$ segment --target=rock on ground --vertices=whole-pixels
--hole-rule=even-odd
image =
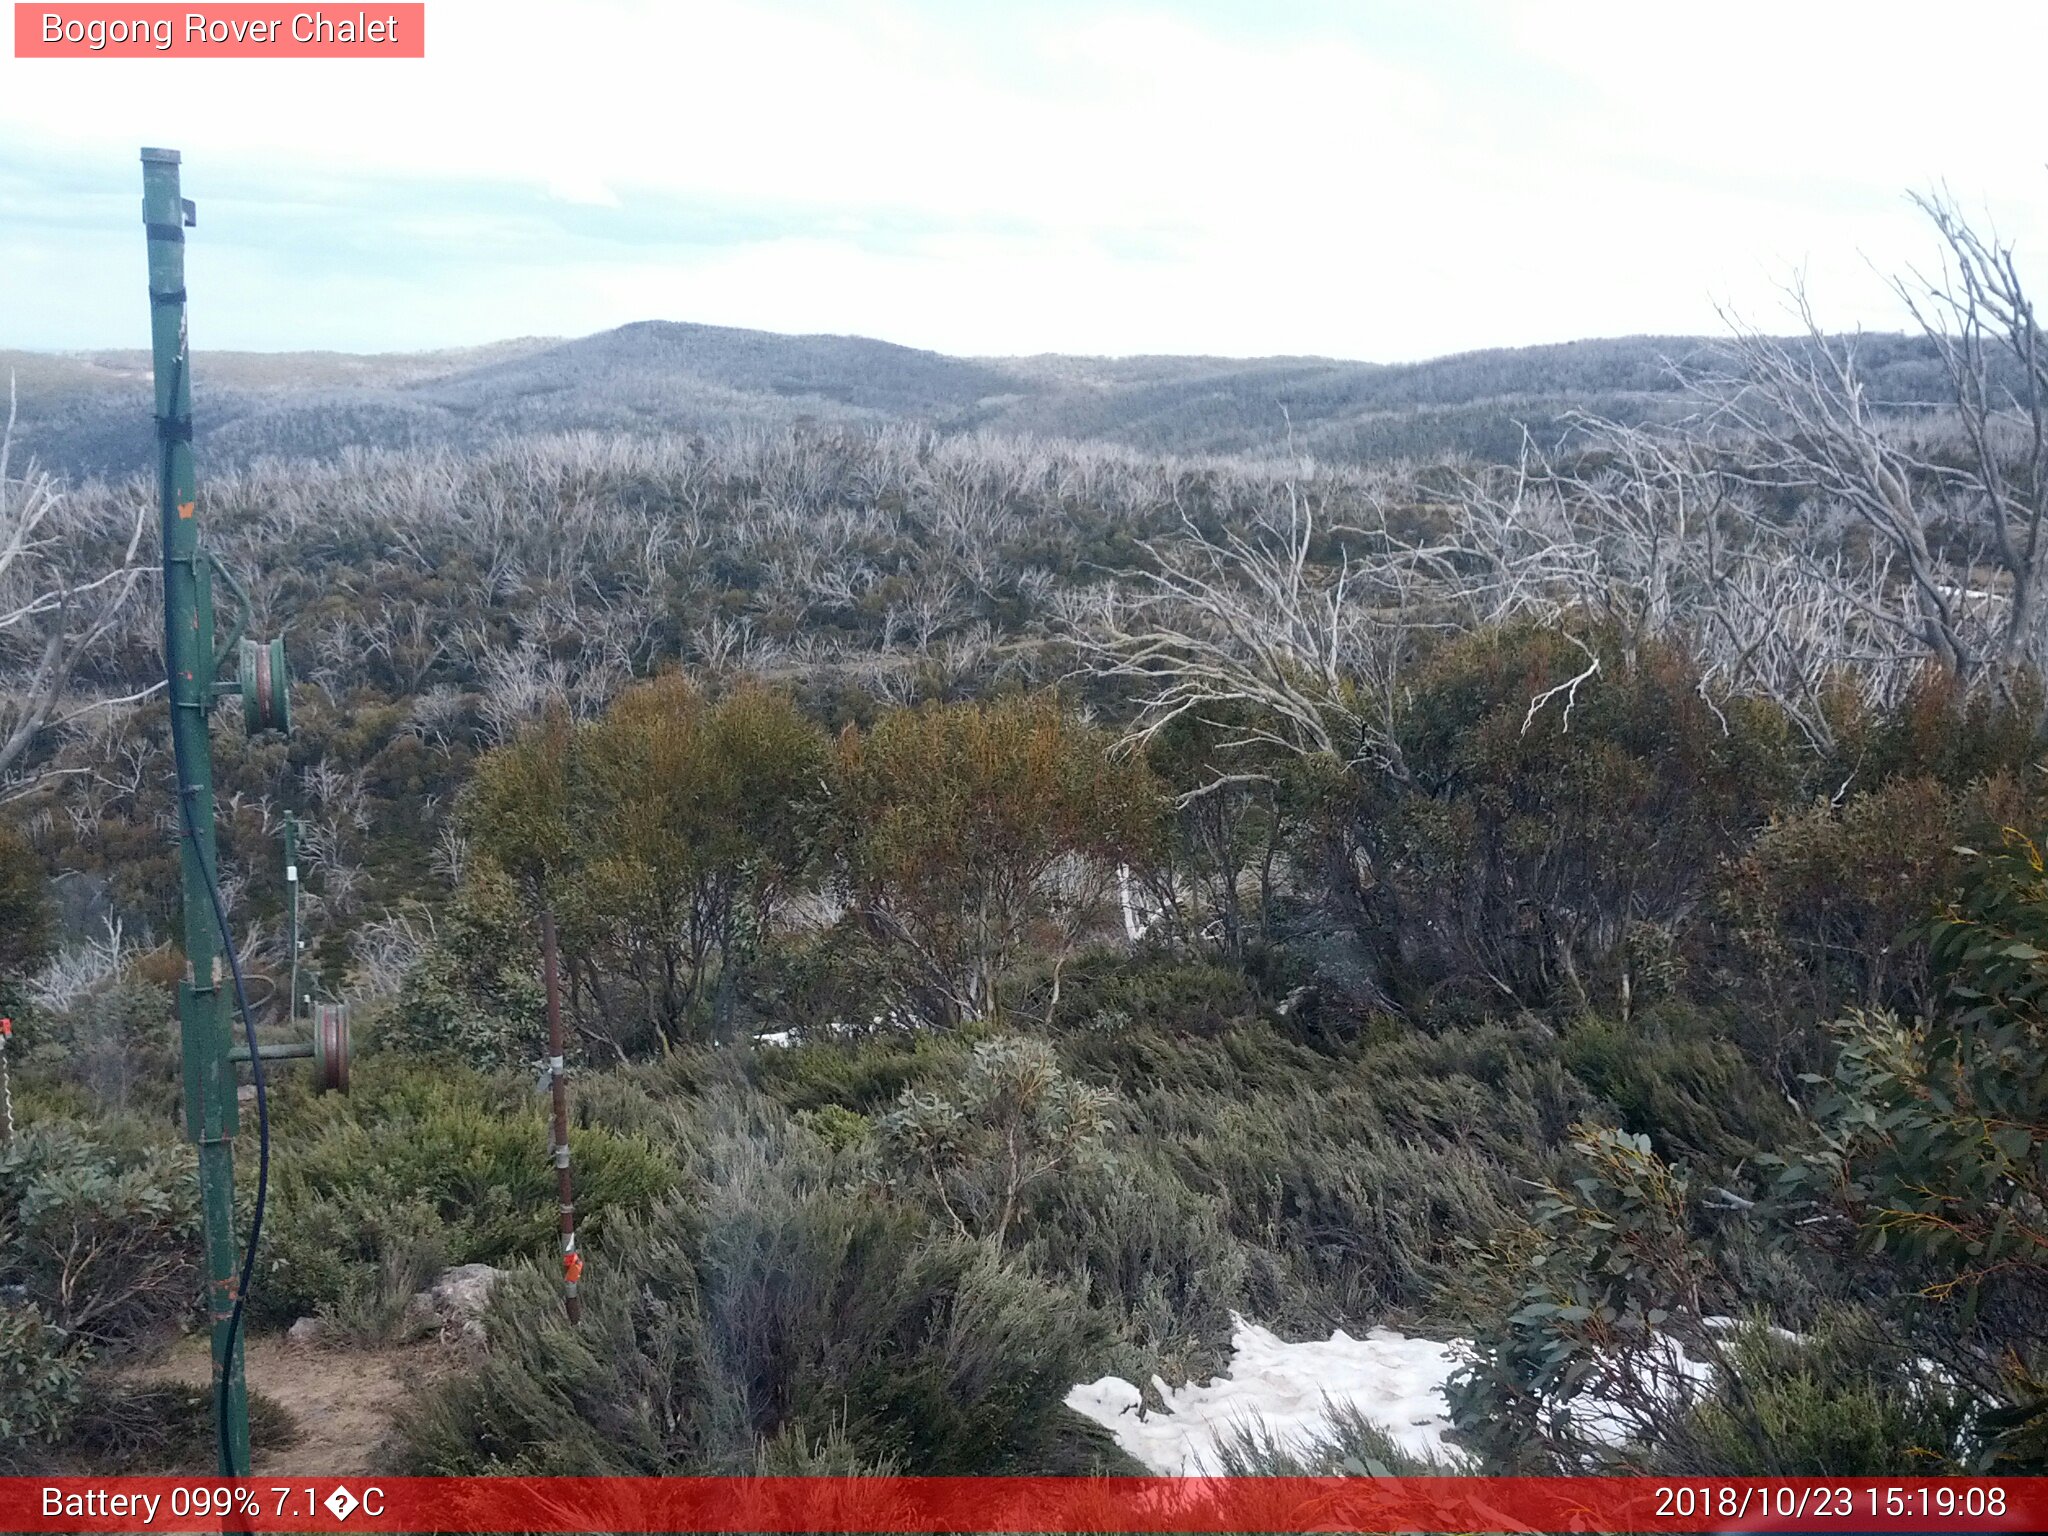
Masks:
[[[414,1295],[408,1312],[421,1323],[439,1329],[456,1331],[467,1337],[480,1339],[483,1335],[481,1316],[495,1288],[510,1272],[487,1264],[473,1263],[444,1270],[428,1289]]]

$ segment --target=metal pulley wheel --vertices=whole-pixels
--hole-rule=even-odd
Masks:
[[[347,1093],[349,1089],[350,1067],[350,1041],[348,1011],[346,1004],[324,1003],[315,1005],[313,1013],[313,1058],[314,1080],[317,1091]]]
[[[251,734],[272,729],[289,735],[290,728],[289,675],[282,637],[266,642],[243,639],[239,642],[239,679],[247,729]]]

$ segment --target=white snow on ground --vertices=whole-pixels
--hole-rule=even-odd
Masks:
[[[1397,1448],[1411,1455],[1459,1464],[1466,1458],[1442,1438],[1450,1428],[1445,1384],[1467,1355],[1467,1341],[1437,1342],[1375,1327],[1361,1340],[1337,1330],[1328,1340],[1290,1343],[1234,1314],[1230,1371],[1205,1383],[1171,1387],[1155,1376],[1152,1382],[1167,1412],[1146,1411],[1139,1387],[1110,1376],[1072,1388],[1064,1404],[1110,1430],[1120,1447],[1155,1475],[1215,1475],[1223,1470],[1218,1448],[1246,1429],[1254,1429],[1300,1448],[1329,1436],[1331,1408],[1350,1407],[1382,1429]],[[1588,1435],[1617,1444],[1628,1438],[1628,1417],[1588,1395],[1574,1405],[1579,1424]],[[1669,1340],[1659,1372],[1705,1386],[1712,1370]],[[1718,1332],[1738,1326],[1733,1319],[1703,1319]],[[1799,1336],[1773,1329],[1789,1342]]]
[[[789,1029],[757,1033],[753,1038],[756,1044],[780,1048],[792,1047],[799,1043],[797,1032]],[[915,1027],[915,1022],[900,1016],[892,1020],[887,1015],[877,1014],[871,1017],[871,1026],[878,1029],[892,1023],[898,1029],[908,1030]],[[832,1020],[826,1026],[827,1032],[833,1035],[844,1035],[851,1032],[851,1027],[842,1020]]]
[[[1243,1429],[1258,1427],[1285,1442],[1302,1445],[1329,1432],[1328,1407],[1351,1405],[1386,1431],[1395,1446],[1414,1455],[1458,1458],[1441,1437],[1450,1427],[1442,1385],[1459,1363],[1453,1345],[1409,1337],[1378,1327],[1359,1340],[1337,1330],[1328,1340],[1290,1343],[1234,1314],[1231,1370],[1206,1384],[1171,1387],[1155,1377],[1153,1384],[1169,1412],[1141,1415],[1142,1394],[1134,1384],[1112,1376],[1071,1389],[1065,1405],[1110,1429],[1120,1447],[1155,1474],[1215,1474],[1222,1470],[1216,1447]]]

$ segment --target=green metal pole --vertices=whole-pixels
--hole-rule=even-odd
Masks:
[[[215,1400],[221,1411],[217,1469],[226,1476],[248,1472],[249,1461],[246,1393],[239,1340],[229,1349],[229,1325],[239,1270],[234,1213],[233,1140],[238,1124],[227,990],[208,878],[218,874],[209,721],[215,690],[210,569],[200,551],[191,434],[191,395],[185,302],[184,235],[191,207],[181,199],[178,151],[142,149],[154,372],[164,579],[165,651],[173,741],[179,772],[186,975],[178,988],[187,1132],[198,1148],[206,1277],[205,1298],[212,1334]]]

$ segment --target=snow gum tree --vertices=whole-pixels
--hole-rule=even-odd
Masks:
[[[1066,715],[1049,696],[892,712],[867,733],[850,728],[838,743],[845,888],[857,922],[907,961],[913,1011],[941,1024],[995,1015],[998,978],[1032,938],[1070,938],[1100,913],[1118,866],[1148,857],[1160,830],[1165,800],[1143,762],[1116,753],[1114,736]]]

